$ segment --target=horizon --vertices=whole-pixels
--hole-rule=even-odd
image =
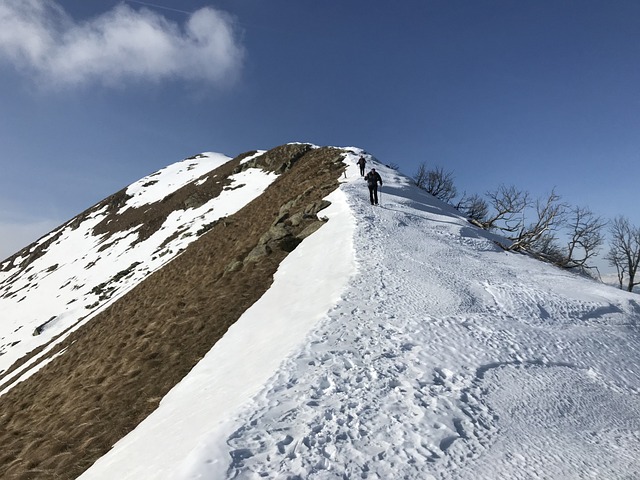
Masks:
[[[0,9],[0,64],[3,112],[0,118],[5,135],[0,150],[4,174],[0,181],[0,256],[4,259],[97,202],[146,175],[193,154],[211,150],[233,157],[250,149],[265,149],[291,142],[360,147],[411,177],[422,162],[453,172],[458,190],[480,194],[506,183],[528,191],[536,198],[555,188],[568,204],[588,207],[609,221],[621,214],[640,227],[640,212],[633,208],[638,174],[639,131],[640,33],[635,24],[640,5],[629,0],[608,4],[599,1],[522,3],[513,1],[384,3],[372,8],[364,1],[316,3],[206,1],[102,2],[7,1]]]

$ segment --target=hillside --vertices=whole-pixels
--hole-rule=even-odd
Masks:
[[[252,200],[196,229],[196,238],[181,253],[115,293],[38,361],[47,364],[27,379],[1,396],[3,457],[0,477],[14,478],[73,478],[83,472],[82,479],[249,479],[254,478],[299,479],[392,478],[423,479],[635,478],[640,476],[640,370],[638,326],[640,311],[637,295],[620,291],[497,247],[494,236],[471,225],[452,208],[416,188],[408,178],[366,156],[384,178],[380,207],[369,206],[366,188],[354,164],[361,150],[324,148],[295,144],[226,161],[155,202],[161,205],[182,198],[163,212],[184,209],[183,189],[206,185],[208,175],[227,179],[249,168],[256,177],[243,181],[245,187],[260,183]],[[118,239],[138,224],[116,216],[110,222]],[[15,285],[17,263],[23,262],[32,246],[10,261]],[[46,274],[50,261],[22,275]],[[242,184],[230,180],[218,195]],[[140,219],[152,214],[145,202]],[[90,295],[92,284],[80,291]]]
[[[106,199],[2,264],[2,375],[4,394],[0,399],[2,415],[0,478],[74,478],[152,411],[164,395],[198,362],[236,319],[268,289],[279,262],[306,236],[322,224],[316,213],[327,204],[321,199],[338,186],[336,179],[343,173],[342,151],[294,143],[268,152],[244,154],[233,160],[198,156],[159,172]],[[31,376],[16,385],[17,375]]]

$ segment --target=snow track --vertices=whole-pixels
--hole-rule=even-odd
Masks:
[[[640,422],[623,420],[640,416],[640,402],[621,379],[601,378],[598,363],[609,373],[621,359],[610,353],[623,340],[610,325],[619,321],[637,327],[638,307],[602,303],[587,291],[590,283],[523,257],[502,252],[493,243],[448,211],[417,207],[415,199],[384,193],[382,207],[366,205],[362,185],[356,182],[344,186],[358,221],[355,239],[359,271],[340,301],[297,354],[289,358],[249,409],[241,426],[227,440],[231,460],[226,477],[230,479],[341,479],[364,478],[388,479],[569,478],[622,478],[637,470]],[[559,284],[571,293],[556,293]],[[586,329],[602,329],[596,336]],[[548,275],[558,275],[551,284]],[[613,396],[606,390],[618,388]]]

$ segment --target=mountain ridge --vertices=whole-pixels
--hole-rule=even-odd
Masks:
[[[356,150],[346,156],[347,169],[327,211],[328,222],[283,261],[269,290],[237,321],[185,379],[175,386],[153,413],[80,477],[84,480],[156,478],[174,480],[260,478],[313,479],[372,478],[418,478],[445,480],[492,480],[496,478],[634,478],[640,474],[637,458],[640,451],[640,380],[638,366],[640,307],[637,297],[520,254],[505,251],[495,243],[496,237],[470,224],[457,210],[416,187],[408,177],[368,157],[384,179],[379,206],[369,206],[367,190],[355,164],[359,156]]]
[[[230,172],[232,183],[221,189],[219,202],[183,211],[185,194],[157,232],[130,248],[138,234],[127,222],[116,231],[108,249],[82,258],[81,271],[102,272],[101,258],[118,259],[122,266],[111,270],[102,291],[114,286],[91,319],[41,360],[40,370],[1,396],[4,477],[25,478],[78,475],[89,480],[152,478],[178,480],[197,478],[421,478],[444,480],[490,480],[497,478],[631,478],[640,474],[639,336],[640,306],[636,296],[575,275],[522,254],[504,251],[496,244],[497,236],[471,225],[457,210],[416,187],[410,179],[362,151],[291,143],[268,152],[249,152]],[[138,182],[128,192],[137,206],[158,202],[162,189],[173,199],[181,197],[167,188],[185,170],[177,167],[169,174]],[[29,281],[10,287],[13,300],[36,291],[50,280],[67,281],[49,261],[33,263]],[[371,206],[355,161],[362,155],[384,178],[379,206]],[[133,289],[140,266],[127,273],[132,253],[158,267]],[[96,277],[82,289],[81,307],[100,299]],[[50,338],[65,318],[46,327],[36,339]],[[87,216],[91,228],[101,220],[98,213]],[[25,331],[7,332],[26,343]],[[0,344],[6,358],[16,347]],[[208,177],[186,183],[210,182],[215,175]]]
[[[166,392],[190,370],[236,318],[265,291],[280,260],[303,239],[323,223],[316,214],[327,205],[321,199],[338,186],[337,179],[343,172],[342,150],[328,147],[317,148],[308,144],[290,144],[259,154],[249,152],[227,162],[211,172],[224,178],[258,169],[266,172],[277,171],[280,175],[262,193],[235,213],[199,227],[206,230],[179,255],[156,270],[48,353],[49,359],[61,355],[29,379],[16,385],[0,398],[3,412],[3,457],[0,463],[0,475],[12,478],[27,478],[39,474],[74,476],[81,472],[151,411]],[[124,189],[64,225],[80,224],[100,210],[122,211]],[[114,226],[109,238],[139,226],[124,211],[122,223],[103,221],[93,228],[101,235]],[[194,194],[189,190],[200,177],[159,202],[161,207],[172,201],[183,203]],[[31,426],[19,413],[27,406],[32,415],[53,422]],[[69,432],[65,428],[75,420],[86,427]],[[121,379],[129,388],[129,394],[116,393]],[[213,190],[218,194],[231,185],[225,180]],[[186,278],[196,282],[191,291],[184,287]],[[157,230],[161,222],[155,221],[150,230]],[[142,235],[142,242],[153,234],[148,231]],[[161,218],[175,206],[159,212]]]

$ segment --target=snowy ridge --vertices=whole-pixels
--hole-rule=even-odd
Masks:
[[[161,200],[166,197],[168,193],[179,189],[193,180],[227,162],[231,158],[212,152],[206,152],[194,156],[166,167],[132,184],[126,189],[126,193],[129,198],[125,206],[120,209],[120,214],[129,208],[138,208]]]
[[[232,160],[222,154],[206,153],[178,162],[142,179],[128,187],[117,212],[111,212],[108,199],[44,237],[10,261],[5,262],[0,273],[0,374],[5,373],[13,363],[41,346],[48,347],[0,380],[3,393],[44,365],[38,361],[71,333],[145,279],[151,273],[165,265],[202,234],[211,223],[238,210],[262,193],[278,175],[255,168],[248,168],[225,179],[218,178],[214,170]],[[215,197],[195,205],[185,205],[170,212],[156,230],[143,236],[141,231],[156,205],[185,186],[192,184],[196,190],[205,188],[207,182],[219,183],[225,181],[228,185]],[[132,221],[132,226],[96,234],[97,226],[114,224],[127,210],[142,210],[146,210]]]
[[[339,196],[334,196],[329,223],[305,240],[283,263],[270,290],[233,327],[187,377],[164,398],[158,410],[83,475],[82,479],[137,478],[172,479],[344,479],[348,478],[459,479],[640,478],[640,335],[640,304],[637,296],[576,276],[518,254],[504,252],[496,246],[491,235],[468,224],[455,210],[414,187],[409,179],[367,157],[384,179],[380,207],[371,206],[355,163],[361,151],[353,149]],[[314,293],[297,295],[296,281],[301,278],[313,283]],[[229,368],[225,360],[241,356],[248,375]],[[272,298],[288,299],[296,318],[290,318],[287,308],[273,308]],[[256,318],[270,320],[257,334]],[[335,268],[318,268],[317,256]]]

